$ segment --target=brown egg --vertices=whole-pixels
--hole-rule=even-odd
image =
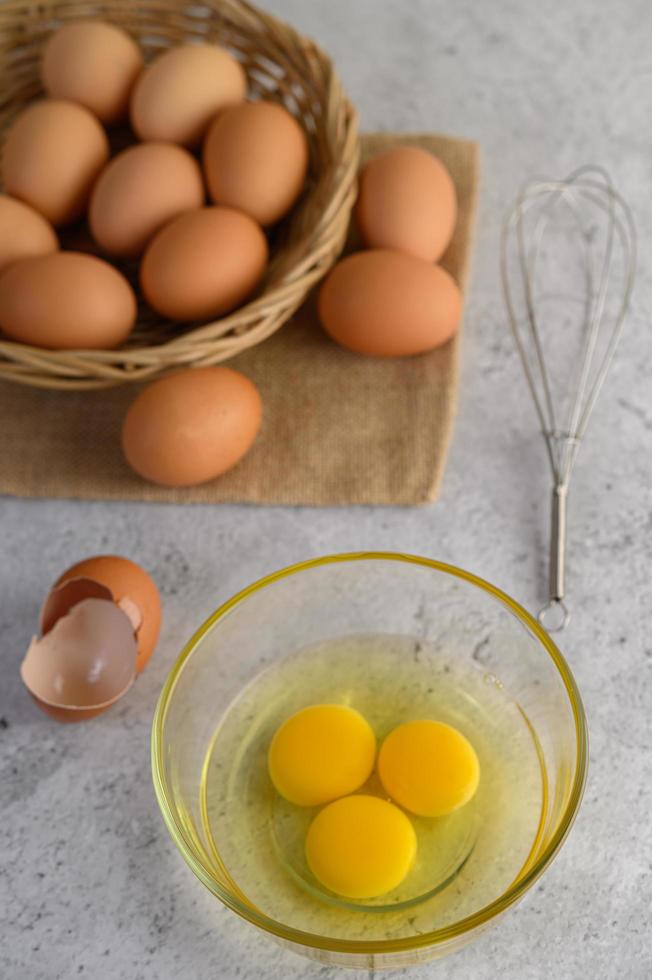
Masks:
[[[65,571],[56,581],[41,612],[41,626],[44,633],[63,615],[82,597],[100,594],[103,587],[129,617],[135,629],[138,647],[136,671],[140,673],[151,656],[158,639],[161,622],[161,602],[157,587],[150,575],[141,566],[126,558],[114,555],[101,555],[82,560]],[[134,604],[140,614],[140,624],[134,621],[133,612],[127,603]],[[61,588],[75,584],[75,593],[66,592]]]
[[[243,67],[227,51],[213,44],[188,44],[167,50],[156,58],[143,72],[134,88],[131,101],[131,121],[134,130],[141,140],[156,140],[173,142],[194,147],[200,143],[210,122],[219,110],[243,100],[246,94],[247,82]]]
[[[461,318],[462,300],[460,290],[450,275],[440,267],[403,253],[386,250],[371,250],[350,255],[336,265],[321,286],[318,298],[318,314],[324,329],[340,345],[359,353],[384,357],[408,356],[428,351],[446,342],[457,330]]]
[[[264,274],[268,255],[267,242],[259,226],[246,215],[226,207],[206,207],[181,215],[163,228],[150,243],[144,255],[140,270],[141,288],[148,303],[158,312],[169,319],[183,321],[215,317],[226,313],[238,306],[252,293]]]
[[[134,84],[143,67],[143,58],[136,42],[124,31],[112,24],[91,20],[69,22],[52,34],[45,46],[41,66],[41,76],[44,88],[49,96],[78,103],[86,107],[105,123],[113,123],[125,117],[128,111],[129,97]]]
[[[122,257],[133,257],[141,254],[148,242],[160,228],[181,213],[201,207],[204,202],[204,191],[201,172],[198,164],[188,151],[172,143],[143,143],[124,150],[109,163],[96,182],[90,202],[89,219],[92,234],[99,245],[109,254]]]
[[[229,108],[219,114],[209,128],[203,148],[203,163],[210,197],[216,203],[236,208],[246,213],[264,226],[272,224],[285,215],[301,193],[306,177],[308,165],[308,145],[304,131],[294,117],[283,106],[270,102],[249,102]]]
[[[93,256],[74,252],[58,252],[50,255],[23,259],[13,264],[0,275],[0,329],[11,339],[27,344],[52,349],[110,349],[122,344],[134,326],[136,315],[136,300],[132,289],[122,274],[102,260]]]
[[[223,367],[211,367],[183,370],[152,383],[139,394],[128,410],[122,429],[122,447],[128,463],[140,476],[154,483],[174,487],[192,486],[215,478],[235,465],[251,448],[260,427],[262,411],[260,395],[252,382],[239,372]]]
[[[83,213],[96,178],[108,159],[109,149],[106,134],[97,119],[86,109],[72,102],[57,100],[43,100],[28,106],[13,123],[8,133],[2,155],[2,178],[7,192],[31,205],[57,227],[73,221]]]
[[[21,665],[21,678],[39,707],[60,720],[73,721],[86,719],[104,711],[127,692],[134,680],[137,652],[136,640],[128,616],[113,602],[97,598],[88,598],[83,600],[57,621],[50,631],[39,639],[34,638]]]
[[[451,176],[438,158],[418,147],[400,146],[383,152],[368,162],[361,172],[358,198],[355,209],[356,224],[367,247],[394,249],[431,262],[437,261],[443,254],[453,235],[457,213],[455,188]]]
[[[0,273],[10,264],[19,259],[33,256],[49,254],[58,250],[59,246],[57,236],[49,222],[31,207],[20,201],[0,193]]]

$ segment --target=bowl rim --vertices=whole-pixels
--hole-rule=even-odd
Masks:
[[[376,551],[359,551],[321,556],[290,565],[257,580],[221,604],[205,621],[186,643],[169,673],[157,702],[151,730],[151,762],[155,794],[167,828],[184,859],[196,876],[223,904],[252,924],[286,942],[324,952],[366,956],[424,949],[443,945],[489,923],[518,901],[543,873],[556,855],[572,827],[582,799],[588,768],[588,726],[580,694],[568,664],[552,639],[535,618],[505,592],[478,576],[454,565],[402,552]],[[568,696],[575,728],[576,749],[574,778],[565,808],[554,834],[540,857],[497,898],[472,914],[448,926],[415,936],[386,940],[351,940],[322,936],[288,926],[250,907],[224,889],[197,858],[183,829],[176,821],[169,803],[163,756],[163,732],[167,711],[177,682],[185,664],[211,629],[233,609],[261,590],[281,580],[317,567],[356,561],[397,561],[420,566],[459,578],[491,595],[516,616],[534,635],[555,666]]]

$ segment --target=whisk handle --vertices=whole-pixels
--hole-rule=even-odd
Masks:
[[[568,486],[563,484],[559,484],[553,487],[552,495],[549,581],[549,597],[552,602],[561,602],[565,594],[565,561],[566,539],[566,507]]]
[[[558,484],[553,487],[552,495],[551,518],[549,586],[549,601],[539,612],[538,619],[549,632],[558,632],[564,629],[571,617],[564,602],[565,588],[566,509],[568,484]]]

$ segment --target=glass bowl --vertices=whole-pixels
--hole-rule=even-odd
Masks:
[[[483,580],[456,567],[409,555],[376,552],[336,555],[315,559],[281,570],[251,585],[220,607],[193,636],[180,655],[164,686],[155,713],[152,735],[153,780],[160,809],[174,841],[194,873],[221,902],[261,930],[295,950],[327,964],[365,968],[399,967],[450,953],[462,947],[519,900],[550,864],[570,829],[581,801],[587,767],[587,725],[580,697],[568,665],[546,631],[511,598]],[[525,853],[518,854],[518,866],[510,868],[513,852],[480,848],[453,883],[418,908],[384,914],[330,908],[296,886],[295,905],[272,895],[251,895],[221,853],[222,815],[207,822],[205,784],[216,735],[226,711],[264,672],[307,647],[373,637],[411,637],[423,687],[429,691],[442,656],[472,684],[483,683],[521,719],[531,741],[528,765],[508,789],[516,800],[527,784],[537,788],[537,820]]]

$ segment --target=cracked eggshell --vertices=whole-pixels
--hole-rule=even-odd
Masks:
[[[82,601],[91,598],[107,600],[113,602],[113,594],[106,586],[87,578],[74,578],[57,587],[52,588],[45,601],[40,614],[40,626],[42,635],[48,634],[58,621],[69,613],[71,609]]]
[[[75,588],[79,588],[79,580],[88,580],[109,590],[114,600],[129,617],[137,634],[138,652],[136,672],[142,671],[156,646],[161,624],[161,604],[158,589],[151,577],[138,565],[129,559],[114,555],[103,555],[85,559],[72,566],[57,579],[45,604],[42,616],[42,625],[44,629],[44,615],[54,592],[60,592],[60,587],[74,580],[78,580]],[[141,621],[137,627],[138,613]],[[74,593],[62,593],[64,597]],[[61,601],[60,595],[55,601]]]
[[[39,639],[34,638],[21,665],[21,678],[39,707],[47,713],[63,721],[83,720],[101,713],[117,701],[132,685],[136,672],[137,644],[132,625],[127,615],[111,599],[87,598],[82,600],[56,622],[49,632]]]
[[[104,599],[115,602],[112,591],[105,586],[88,578],[79,577],[70,579],[51,589],[42,608],[40,616],[40,625],[42,635],[48,633],[59,619],[67,614],[73,607],[86,598],[95,598]],[[143,616],[138,606],[130,599],[125,597],[115,604],[126,614],[136,635],[143,624]]]

